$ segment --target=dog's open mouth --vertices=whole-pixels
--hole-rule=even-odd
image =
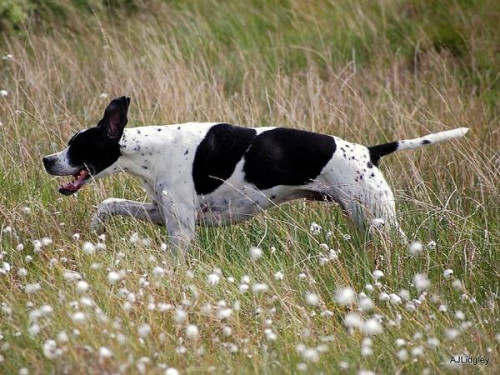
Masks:
[[[73,194],[78,191],[91,176],[89,170],[84,167],[77,172],[73,176],[73,180],[59,187],[59,192],[64,195],[69,195]]]

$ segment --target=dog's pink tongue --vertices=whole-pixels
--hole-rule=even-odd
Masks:
[[[82,185],[85,180],[88,176],[89,174],[88,170],[84,169],[82,169],[79,173],[79,174],[74,176],[74,180],[63,185],[59,188],[59,192],[65,195],[69,195],[75,193]]]

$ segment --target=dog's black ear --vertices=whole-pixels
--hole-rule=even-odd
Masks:
[[[106,137],[112,140],[119,140],[123,133],[124,128],[128,121],[127,114],[130,101],[129,97],[122,96],[118,98],[113,99],[107,107],[104,114],[103,119],[99,122],[98,127],[102,127],[105,131]]]

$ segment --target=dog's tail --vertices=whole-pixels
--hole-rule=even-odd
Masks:
[[[407,140],[402,140],[369,147],[368,147],[370,155],[371,161],[374,165],[378,165],[379,160],[383,157],[396,151],[412,149],[417,148],[452,139],[463,137],[469,129],[467,128],[457,128],[457,129],[435,133],[418,138]]]

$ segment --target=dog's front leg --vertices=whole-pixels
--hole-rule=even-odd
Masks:
[[[140,220],[150,221],[156,224],[163,225],[164,223],[162,216],[158,207],[156,204],[136,202],[124,199],[112,198],[108,198],[99,205],[97,211],[93,216],[91,222],[91,228],[98,232],[104,232],[104,226],[106,221],[110,216],[115,215],[130,216]]]
[[[179,250],[183,253],[187,251],[191,243],[195,236],[195,209],[193,200],[189,198],[185,192],[173,193],[163,190],[161,194],[161,208],[167,231],[169,236],[169,240],[172,247],[173,252],[177,252]]]

